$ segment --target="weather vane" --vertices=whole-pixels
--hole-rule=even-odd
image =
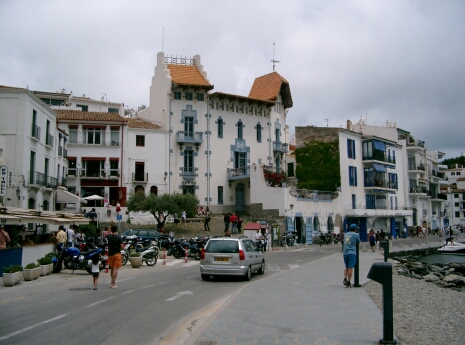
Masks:
[[[273,41],[273,59],[271,61],[273,64],[273,72],[275,72],[275,64],[281,62],[276,60],[275,59],[275,44]]]

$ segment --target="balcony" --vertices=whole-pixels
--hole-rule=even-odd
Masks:
[[[428,190],[427,188],[423,186],[414,185],[409,187],[409,193],[412,194],[428,194]]]
[[[132,173],[132,182],[145,183],[149,182],[148,181],[148,173]]]
[[[120,143],[118,142],[113,141],[111,142],[90,142],[83,140],[85,141],[70,140],[68,143],[68,145],[81,145],[88,146],[86,145],[96,146],[115,147],[119,147]]]
[[[426,169],[424,164],[423,163],[409,162],[408,167],[408,171],[414,171],[421,172],[425,172]]]
[[[46,185],[47,188],[57,189],[58,185],[58,179],[53,177],[49,177],[49,181]]]
[[[45,186],[46,184],[46,175],[42,173],[35,171],[32,171],[28,172],[28,174],[29,179],[28,180],[28,184],[34,186]]]
[[[61,178],[61,182],[60,186],[66,187],[67,185],[67,179],[63,177]]]
[[[343,211],[345,216],[366,217],[381,217],[400,216],[404,217],[413,215],[413,209],[410,207],[406,207],[390,208],[385,205],[375,205],[371,207],[367,207],[364,205],[345,205]]]
[[[374,150],[372,155],[370,155],[365,152],[363,154],[363,160],[366,161],[377,161],[392,164],[390,165],[395,165],[396,161],[395,157],[389,155],[382,151],[378,150]]]
[[[65,158],[67,158],[67,149],[63,149],[63,153],[62,157]]]
[[[80,179],[104,179],[106,176],[106,174],[104,169],[97,170],[91,169],[80,169],[80,174],[78,175],[82,178]],[[69,168],[68,170],[68,176],[69,174]]]
[[[191,171],[183,171],[181,174],[182,181],[181,182],[183,186],[194,186],[196,185],[196,181],[195,180],[196,176],[195,172]]]
[[[32,127],[32,131],[31,135],[33,139],[34,138],[38,140],[40,140],[40,132],[41,128],[38,126],[33,124]]]
[[[416,150],[423,150],[425,147],[425,142],[420,140],[415,140],[412,138],[411,137],[407,143],[407,149]]]
[[[365,178],[364,181],[364,187],[367,188],[375,190],[377,189],[381,189],[386,191],[390,191],[397,190],[398,187],[396,182],[392,182],[382,179]]]
[[[63,148],[60,144],[58,147],[58,155],[61,156],[62,156],[63,152]]]
[[[189,132],[181,131],[177,131],[176,134],[176,140],[179,146],[180,150],[182,150],[184,144],[194,144],[196,148],[197,151],[199,147],[203,142],[203,132],[187,133]]]
[[[109,179],[118,179],[120,176],[120,169],[109,169],[109,173],[108,175]]]
[[[76,168],[68,168],[68,171],[67,176],[70,177],[74,177],[78,176],[78,169]]]
[[[46,145],[50,147],[53,147],[53,143],[54,139],[53,135],[49,134],[46,134]]]
[[[227,169],[228,177],[228,181],[237,180],[248,178],[250,178],[250,166],[244,166],[246,167],[237,168]]]
[[[287,143],[283,143],[279,141],[273,141],[273,152],[287,153],[288,151],[288,145]]]

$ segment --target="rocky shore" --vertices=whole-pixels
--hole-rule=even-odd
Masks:
[[[433,283],[420,278],[415,279],[402,273],[398,274],[393,273],[393,298],[394,332],[398,339],[398,345],[434,345],[465,344],[465,305],[464,301],[465,292],[443,287],[441,283]],[[382,285],[372,281],[363,286],[376,305],[382,312]],[[459,272],[455,272],[457,276],[461,277]],[[450,267],[445,270],[451,273],[455,271],[448,271]]]

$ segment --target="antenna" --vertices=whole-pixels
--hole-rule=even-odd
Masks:
[[[163,26],[162,39],[162,52],[164,52],[164,28]]]
[[[326,117],[325,120],[328,128],[328,121],[329,121]]]
[[[105,93],[100,93],[105,96],[105,100],[108,101],[107,98],[107,94]]]
[[[271,61],[273,64],[273,72],[275,72],[275,64],[281,62],[276,60],[275,59],[275,44],[273,41],[273,59]]]

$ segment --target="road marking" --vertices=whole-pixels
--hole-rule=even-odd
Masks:
[[[171,266],[184,262],[184,260],[177,259],[170,262],[168,262],[167,261],[166,266]]]
[[[140,289],[132,289],[134,290],[129,290],[122,293],[122,295],[125,294],[131,293]]]
[[[191,261],[183,265],[183,267],[187,267],[199,265],[200,263],[200,261]]]
[[[175,300],[180,297],[184,295],[192,295],[194,294],[190,291],[182,291],[184,292],[180,292],[176,293],[176,295],[166,300],[167,301],[171,301]]]
[[[281,271],[278,265],[272,264],[268,264],[268,270],[271,271]]]
[[[39,326],[52,322],[67,316],[70,313],[66,313],[53,318],[48,320],[43,321],[34,325],[32,325],[21,330],[8,334],[4,336],[0,337],[0,341],[6,340],[7,339],[11,337],[30,330]]]
[[[99,304],[106,302],[109,300],[116,298],[116,296],[113,296],[108,298],[94,303],[86,306],[88,308],[92,307]]]
[[[141,290],[144,289],[156,286],[156,284],[150,284],[152,285],[145,286],[140,288]]]
[[[195,277],[199,276],[198,275],[198,274],[194,275],[192,275],[185,278],[189,279]]]
[[[294,269],[300,266],[296,264],[288,264],[288,265],[290,269]]]

